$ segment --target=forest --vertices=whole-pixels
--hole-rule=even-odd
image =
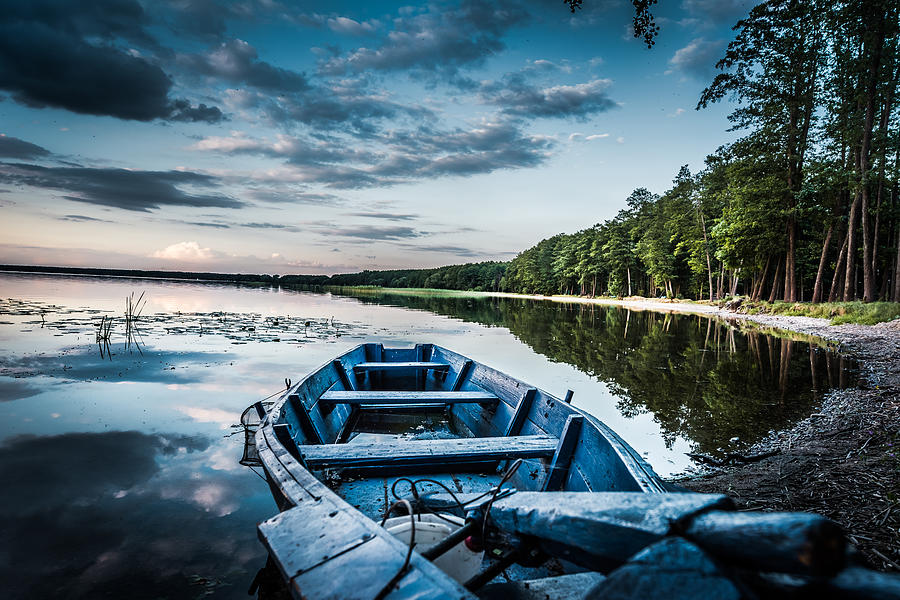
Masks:
[[[736,36],[716,66],[721,71],[699,97],[698,110],[728,98],[738,103],[728,119],[742,137],[708,155],[703,170],[692,174],[685,165],[675,176],[671,188],[659,195],[639,187],[627,198],[627,205],[615,218],[571,234],[560,234],[540,242],[512,259],[500,285],[503,290],[524,293],[599,295],[640,295],[715,299],[740,294],[763,300],[805,301],[900,300],[900,168],[900,129],[898,125],[897,94],[900,63],[898,52],[898,3],[885,0],[827,2],[819,1],[774,0],[757,5],[735,26]]]

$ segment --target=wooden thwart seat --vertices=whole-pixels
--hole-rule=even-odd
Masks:
[[[375,391],[368,390],[357,391],[331,390],[326,392],[318,399],[321,404],[365,404],[394,405],[401,406],[411,404],[434,403],[446,404],[467,403],[496,403],[500,399],[495,395],[487,392],[479,391]]]
[[[411,362],[364,362],[356,364],[353,368],[355,372],[378,371],[386,371],[410,369],[437,370],[448,370],[450,365],[446,363],[410,361]]]
[[[396,441],[387,443],[383,442],[313,445],[298,446],[304,461],[311,469],[359,467],[387,467],[433,465],[479,462],[523,458],[549,458],[554,455],[558,442],[558,438],[542,435],[525,436]]]

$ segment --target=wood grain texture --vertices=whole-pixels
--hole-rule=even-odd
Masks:
[[[507,438],[472,438],[429,440],[411,440],[394,443],[352,443],[339,445],[301,446],[300,451],[306,464],[315,469],[330,467],[389,467],[419,465],[446,464],[521,458],[552,457],[557,445],[557,439],[547,436],[520,436]]]
[[[731,501],[726,496],[706,494],[651,494],[635,492],[592,493],[578,492],[519,492],[495,502],[489,512],[494,525],[509,533],[532,536],[541,540],[541,545],[550,553],[590,569],[605,569],[623,562],[638,551],[670,534],[674,524],[705,511],[732,507]]]
[[[499,401],[496,395],[487,392],[467,391],[388,391],[376,390],[352,391],[335,390],[326,392],[319,398],[319,403],[358,404],[395,404],[440,403],[448,404],[461,403],[495,403]]]

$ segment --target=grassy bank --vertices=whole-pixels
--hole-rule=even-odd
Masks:
[[[738,310],[743,313],[750,314],[767,314],[793,316],[805,316],[829,319],[832,325],[838,325],[846,323],[869,325],[892,320],[900,316],[900,303],[886,302],[838,302],[813,304],[809,303],[767,302],[754,302],[744,301]]]

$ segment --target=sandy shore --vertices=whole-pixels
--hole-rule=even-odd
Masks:
[[[747,455],[777,452],[774,456],[756,462],[735,466],[712,467],[705,474],[678,480],[678,484],[695,491],[727,493],[748,508],[767,510],[813,511],[832,518],[844,527],[851,541],[875,568],[900,572],[900,320],[870,326],[851,324],[834,326],[822,318],[741,314],[709,305],[636,299],[617,300],[562,297],[528,296],[537,299],[622,306],[631,309],[703,314],[738,322],[749,322],[823,338],[858,360],[862,371],[858,388],[829,391],[817,411],[788,430],[776,433],[752,448]]]

